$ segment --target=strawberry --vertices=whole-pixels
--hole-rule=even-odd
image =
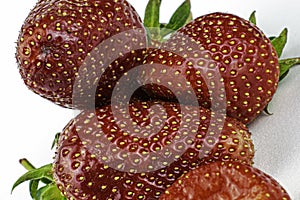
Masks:
[[[263,200],[287,200],[291,199],[285,190],[271,177],[260,170],[251,166],[240,164],[242,163],[230,162],[215,162],[210,164],[201,166],[198,168],[189,172],[181,177],[170,187],[166,191],[161,197],[160,200],[200,200],[198,199],[213,200],[226,199],[230,200],[234,199],[245,200],[252,200],[256,199]]]
[[[147,84],[145,88],[148,93],[155,96],[172,101],[177,97],[182,98],[189,102],[189,98],[186,97],[191,91],[188,86],[192,88],[201,106],[208,108],[223,109],[217,105],[223,102],[228,115],[239,120],[244,123],[247,124],[254,120],[263,110],[271,100],[278,86],[279,74],[280,71],[276,52],[270,41],[263,33],[260,29],[250,22],[232,14],[220,13],[213,13],[197,18],[180,29],[166,42],[162,45],[161,50],[156,50],[146,58],[145,64],[154,65],[141,73],[144,74],[139,82],[152,82],[152,84]],[[178,84],[178,79],[179,75],[185,77],[187,83]],[[158,64],[167,66],[165,70],[155,70]]]
[[[132,66],[121,62],[126,61],[127,57],[138,57],[134,50],[138,49],[146,43],[146,32],[140,18],[134,8],[125,0],[89,0],[85,1],[69,0],[39,0],[34,8],[29,14],[22,27],[17,43],[17,49],[16,56],[20,73],[25,83],[29,89],[43,97],[64,107],[80,107],[83,102],[75,102],[80,105],[73,105],[73,90],[77,90],[79,87],[84,90],[96,87],[100,77],[99,72],[107,68],[112,71],[116,70],[121,71],[121,74],[115,74],[116,78],[122,76]],[[111,89],[106,87],[93,91],[95,97],[103,101],[108,98],[106,93],[111,92]],[[114,80],[110,77],[105,84],[112,85]],[[92,57],[96,53],[102,53],[96,57]],[[88,65],[94,60],[94,65]],[[77,99],[83,98],[79,91],[80,95]],[[127,55],[129,51],[131,54]]]
[[[156,101],[133,101],[129,106],[129,114],[122,117],[128,110],[119,106],[104,106],[94,111],[84,111],[71,121],[64,129],[60,136],[53,169],[55,182],[66,198],[73,199],[156,199],[178,178],[183,174],[200,165],[209,163],[216,160],[227,161],[234,161],[251,165],[254,151],[249,131],[245,125],[232,118],[222,116],[217,113],[213,113],[207,109],[203,108],[187,106],[181,106],[177,103],[172,103]]]

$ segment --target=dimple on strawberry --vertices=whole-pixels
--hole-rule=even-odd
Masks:
[[[88,104],[94,102],[82,102],[81,99],[88,98],[88,94],[84,94],[91,88],[94,88],[93,94],[98,102],[102,103],[108,101],[111,89],[107,86],[115,83],[115,79],[111,77],[100,77],[106,81],[106,87],[100,88],[96,88],[102,71],[107,68],[111,71],[117,69],[118,74],[113,74],[118,78],[131,68],[130,63],[123,63],[127,56],[139,57],[138,53],[132,51],[145,47],[146,41],[146,32],[139,16],[133,7],[125,0],[97,0],[79,1],[73,0],[69,1],[63,0],[39,0],[26,19],[21,29],[17,43],[17,49],[16,56],[19,69],[22,78],[29,89],[43,97],[64,107],[79,108],[84,109]],[[75,90],[77,100],[73,103]],[[93,53],[100,53],[96,57],[92,57]],[[90,64],[96,59],[97,63]],[[76,91],[81,89],[85,92]]]

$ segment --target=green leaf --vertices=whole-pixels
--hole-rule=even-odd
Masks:
[[[53,149],[55,147],[58,142],[60,134],[60,132],[58,133],[56,133],[54,140],[52,144],[51,149]]]
[[[185,0],[177,9],[172,16],[166,27],[168,29],[175,30],[175,31],[179,29],[180,28],[185,25],[191,15],[191,5],[190,0]]]
[[[12,188],[12,191],[19,185],[24,182],[26,181],[35,180],[39,180],[44,179],[48,180],[52,182],[53,181],[52,172],[52,164],[48,164],[40,168],[31,170],[27,172],[18,179],[14,184]]]
[[[29,184],[29,186],[30,194],[33,199],[36,199],[36,195],[38,190],[39,180],[31,180]]]
[[[271,42],[275,49],[277,53],[278,57],[281,57],[283,50],[287,42],[287,37],[288,31],[286,27],[280,34],[280,35],[272,40],[271,41]]]
[[[256,18],[256,14],[255,16],[256,12],[257,11],[253,11],[250,16],[249,20],[252,24],[256,25],[257,23]]]
[[[146,29],[147,33],[147,38],[149,42],[150,44],[152,40],[155,40],[160,41],[160,24],[159,20],[160,16],[160,10],[161,0],[149,0],[145,12],[144,21],[144,25]]]
[[[160,25],[159,20],[160,14],[160,10],[161,0],[149,0],[145,11],[144,22],[145,27],[153,28],[154,27],[159,27]]]
[[[280,70],[280,81],[284,79],[288,73],[291,68],[296,65],[299,65],[300,63],[300,58],[287,58],[289,59],[285,59],[279,60]]]
[[[181,28],[181,27],[185,25],[193,19],[193,17],[191,11],[191,5],[190,0],[185,0],[177,9],[172,16],[169,22],[162,28],[161,33],[160,33],[162,38]]]
[[[59,190],[55,184],[56,183],[52,183],[52,184],[47,185],[41,188],[37,191],[36,199],[39,200],[66,200],[66,198],[62,196],[61,192]]]

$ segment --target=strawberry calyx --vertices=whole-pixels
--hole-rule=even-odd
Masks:
[[[158,44],[166,40],[166,37],[177,30],[185,25],[193,19],[193,16],[191,12],[191,4],[190,0],[185,0],[175,11],[171,17],[168,23],[161,23],[160,20],[160,12],[161,0],[149,0],[149,1],[146,7],[144,19],[144,27],[145,25],[147,31],[148,39],[150,45],[157,44]]]
[[[28,171],[19,178],[14,184],[11,192],[13,192],[15,188],[21,184],[26,181],[29,181],[29,188],[32,199],[37,200],[66,200],[66,199],[61,193],[57,187],[52,174],[52,164],[48,164],[43,166],[39,168],[35,168],[27,159],[20,159],[20,163],[24,168],[28,170]],[[40,184],[41,182],[43,185],[42,187]]]
[[[53,164],[51,163],[38,168],[37,168],[30,162],[25,158],[19,160],[19,163],[28,171],[22,175],[14,184],[11,191],[12,193],[16,187],[23,183],[27,181],[29,181],[29,186],[30,196],[31,196],[33,200],[68,200],[62,194],[59,189],[58,189],[53,177]],[[51,149],[55,148],[57,145],[59,137],[61,133],[59,131],[57,134],[56,132],[54,139],[52,143]],[[40,184],[41,182],[43,185],[42,187]]]
[[[169,22],[163,27],[162,26],[161,35],[163,38],[168,35],[177,30],[189,22],[193,19],[193,16],[191,12],[191,5],[190,0],[185,0],[177,9],[171,17]]]

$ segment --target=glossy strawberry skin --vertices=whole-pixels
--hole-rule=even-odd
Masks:
[[[199,200],[197,199],[216,200],[223,199],[229,200],[233,199],[246,200],[260,199],[261,200],[289,200],[291,199],[287,193],[278,182],[271,177],[260,170],[251,166],[240,164],[242,163],[228,162],[215,162],[210,164],[201,166],[198,168],[189,172],[181,177],[170,187],[166,191],[161,197],[160,200]]]
[[[278,86],[279,72],[279,67],[277,55],[269,39],[263,34],[261,30],[249,22],[235,15],[223,13],[212,13],[196,19],[177,31],[167,42],[162,45],[161,50],[157,50],[148,56],[146,63],[159,64],[163,64],[168,68],[176,69],[179,74],[185,77],[192,87],[198,99],[200,105],[209,108],[215,106],[210,97],[220,99],[216,101],[224,101],[227,105],[227,113],[228,115],[241,121],[246,124],[254,120],[262,111],[271,100]],[[177,85],[176,78],[170,77],[166,74],[158,74],[161,72],[153,71],[151,67],[148,71],[144,71],[144,79],[148,81],[152,81],[154,84],[146,86],[146,90],[151,94],[169,100],[174,100],[174,95],[169,92],[166,88],[160,89],[156,84],[169,82],[173,85]],[[172,91],[178,95],[185,98],[187,89],[183,87]],[[167,55],[170,53],[176,54],[177,57]],[[224,94],[216,92],[224,89]],[[164,51],[169,53],[160,53]],[[159,83],[155,80],[159,79]],[[218,97],[222,94],[222,98]]]
[[[139,124],[141,129],[129,129],[132,125],[128,119],[117,121],[124,110],[119,110],[116,115],[112,115],[111,106],[105,106],[95,111],[84,111],[75,118],[66,126],[59,139],[57,152],[54,164],[54,177],[59,188],[68,199],[96,199],[100,200],[115,199],[156,199],[178,178],[183,174],[200,165],[209,163],[216,160],[226,161],[231,160],[251,165],[254,151],[249,131],[246,126],[234,119],[227,117],[221,127],[214,121],[215,115],[208,110],[203,108],[185,106],[181,107],[176,103],[156,102],[152,101],[146,102],[134,101],[129,108],[131,116],[133,120],[132,124]],[[182,134],[192,135],[192,139],[182,141],[176,149],[163,150],[176,138],[178,131]],[[181,147],[186,145],[189,149],[183,149],[182,154],[165,166],[156,169],[155,160],[168,160],[170,154],[177,155]],[[150,107],[158,103],[167,111],[162,115],[151,113]],[[151,152],[157,151],[162,148],[161,158],[149,156]],[[181,130],[179,124],[187,122],[192,131],[188,133],[189,128],[185,127]],[[114,161],[108,162],[112,158],[125,158],[118,165]],[[154,129],[161,124],[163,129],[158,129],[157,133],[147,135]],[[146,159],[142,162],[135,162],[135,156]],[[190,114],[180,115],[183,109],[187,109]],[[199,121],[193,117],[199,111]],[[125,151],[132,153],[123,154]],[[119,152],[117,148],[124,150]],[[218,117],[217,121],[223,120]],[[109,143],[104,142],[108,139]],[[133,134],[129,134],[132,130]]]
[[[25,83],[30,90],[55,103],[65,107],[79,107],[82,105],[74,105],[72,100],[73,96],[74,85],[79,82],[81,83],[81,88],[87,88],[94,87],[98,79],[91,76],[104,68],[98,65],[104,58],[109,61],[111,49],[115,49],[129,52],[137,49],[145,44],[145,30],[138,15],[132,6],[125,0],[119,0],[115,1],[109,0],[91,0],[87,1],[65,0],[40,0],[29,14],[22,27],[17,43],[17,51],[16,56],[20,73]],[[98,66],[95,67],[84,65],[85,62],[89,63],[92,58],[87,56],[101,43],[118,34],[133,30],[137,31],[126,36],[122,35],[120,36],[124,41],[121,48],[117,43],[112,43],[109,50],[103,48],[101,52],[105,54],[104,56],[97,55]],[[120,61],[118,65],[114,64],[113,68],[125,67],[124,72],[132,67],[127,65],[124,67]],[[99,95],[105,96],[106,88],[104,88],[102,93],[97,90],[96,97]],[[119,55],[121,61],[125,59],[123,55]],[[83,81],[79,80],[79,74]],[[91,75],[89,78],[83,75]],[[86,67],[88,74],[84,71]],[[133,57],[138,56],[134,54]]]

